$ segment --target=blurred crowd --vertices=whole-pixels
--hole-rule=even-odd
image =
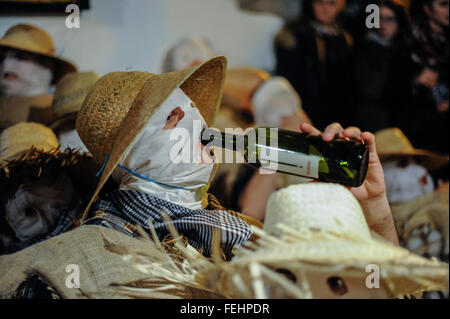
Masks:
[[[304,1],[303,15],[296,21],[285,26],[276,39],[277,68],[276,73],[287,78],[301,96],[304,109],[317,127],[321,128],[333,121],[358,126],[364,130],[375,132],[388,127],[398,127],[407,135],[415,147],[428,149],[443,154],[448,154],[448,65],[449,47],[448,36],[449,14],[448,1],[359,1],[323,0],[311,1]],[[380,7],[379,28],[368,28],[366,21],[370,14],[365,12],[366,5],[375,3]],[[442,176],[449,175],[443,172]]]

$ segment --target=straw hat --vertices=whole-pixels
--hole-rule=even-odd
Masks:
[[[225,71],[227,62],[225,57],[219,56],[192,68],[176,72],[158,75],[142,72],[116,72],[105,75],[97,82],[86,98],[77,117],[77,130],[82,140],[98,164],[105,163],[97,188],[91,201],[85,211],[85,216],[103,186],[124,155],[134,142],[155,113],[170,95],[175,88],[179,87],[195,102],[207,124],[211,124],[219,107],[222,94]]]
[[[9,171],[18,164],[27,164],[35,166],[46,165],[50,161],[56,160],[62,166],[72,167],[76,164],[82,172],[76,177],[83,180],[84,187],[93,190],[92,183],[92,177],[89,175],[95,175],[94,171],[96,168],[91,156],[79,152],[71,149],[62,152],[56,136],[50,128],[42,124],[30,122],[22,122],[5,129],[0,135],[0,180],[5,177],[9,177]],[[5,176],[2,174],[6,172]]]
[[[55,50],[52,38],[46,31],[30,24],[17,24],[8,29],[2,38],[0,38],[0,49],[10,49],[28,52],[36,55],[42,58],[49,59],[55,63],[55,69],[52,84],[57,83],[60,78],[64,75],[76,71],[75,65],[71,62],[60,58],[55,55]]]
[[[417,158],[421,161],[421,164],[429,170],[437,169],[449,161],[449,157],[428,151],[414,148],[412,144],[400,129],[396,128],[388,128],[380,131],[375,134],[377,152],[381,161],[384,161],[393,158],[407,156],[411,156]]]
[[[23,122],[10,127],[3,131],[0,136],[0,166],[4,166],[7,162],[15,160],[27,153],[33,148],[42,152],[47,153],[53,152],[59,148],[59,145],[57,137],[51,129],[39,123],[27,122]]]
[[[77,114],[80,109],[85,98],[98,79],[98,76],[95,72],[91,71],[90,72],[72,73],[66,75],[57,83],[54,94],[54,98],[52,108],[55,119],[50,125],[51,129],[55,129],[68,120],[75,120]]]
[[[263,82],[270,78],[270,74],[263,70],[250,67],[241,67],[239,68],[234,68],[227,71],[224,92],[224,103],[234,107],[237,109],[243,109],[250,113],[253,113],[251,100],[253,95]]]
[[[367,277],[366,269],[367,265],[377,265],[380,270],[380,281],[390,297],[397,297],[408,294],[419,294],[425,290],[448,290],[448,265],[417,256],[380,238],[374,238],[370,231],[361,208],[356,199],[345,187],[335,184],[314,183],[292,186],[281,190],[271,195],[267,204],[264,231],[254,229],[259,238],[257,246],[236,249],[236,257],[227,265],[208,270],[199,276],[199,280],[209,287],[208,283],[216,282],[218,289],[227,295],[235,289],[229,282],[237,282],[237,275],[246,283],[249,279],[249,269],[258,265],[268,277],[262,283],[277,282],[284,288],[285,296],[298,291],[294,295],[298,297],[302,296],[299,288],[307,283],[300,280],[297,284],[278,278],[276,274],[270,273],[267,269],[287,269],[298,278],[302,278],[304,272],[325,273],[335,276]]]

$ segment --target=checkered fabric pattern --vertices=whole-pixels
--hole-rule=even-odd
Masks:
[[[216,230],[220,230],[221,247],[227,258],[231,258],[232,248],[249,240],[252,234],[250,227],[245,221],[223,210],[193,210],[153,196],[148,194],[132,190],[117,190],[106,195],[104,199],[97,202],[94,208],[94,217],[86,221],[83,225],[99,225],[118,230],[133,236],[137,233],[132,225],[141,225],[146,231],[150,232],[148,220],[152,222],[158,236],[161,240],[169,233],[168,224],[163,218],[164,211],[170,219],[169,223],[173,225],[177,231],[188,239],[190,245],[197,249],[202,250],[205,255],[210,255],[213,235]]]

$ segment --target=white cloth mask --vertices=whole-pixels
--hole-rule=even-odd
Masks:
[[[398,159],[384,162],[383,167],[385,176],[385,180],[388,199],[390,203],[401,203],[409,201],[433,192],[434,188],[434,184],[432,178],[425,168],[417,164],[411,163],[405,167],[400,167]]]
[[[199,111],[193,102],[181,89],[177,88],[162,105],[154,115],[135,143],[124,156],[119,167],[114,170],[112,177],[119,184],[121,189],[129,189],[147,193],[152,195],[192,209],[201,209],[201,188],[208,184],[214,167],[214,161],[208,158],[202,162],[201,158],[205,156],[207,149],[202,147],[200,140],[201,130],[207,126]],[[171,129],[164,129],[171,113],[177,108],[181,109],[183,115],[175,127]]]
[[[8,52],[5,58],[0,64],[0,93],[4,96],[12,96],[29,97],[48,93],[53,76],[52,70],[32,60],[25,60],[15,56],[14,52]]]
[[[299,96],[290,83],[284,77],[272,77],[261,85],[252,97],[252,104],[255,120],[258,126],[281,127],[283,117],[289,117],[297,113],[301,108],[301,101]]]
[[[68,149],[68,148],[76,150],[82,153],[89,153],[88,149],[86,147],[83,143],[76,130],[72,129],[73,130],[63,131],[58,134],[58,140],[61,147],[61,150],[64,151]]]

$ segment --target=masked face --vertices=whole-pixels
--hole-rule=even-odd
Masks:
[[[38,95],[48,93],[53,76],[51,66],[46,66],[37,62],[33,56],[24,53],[20,53],[13,51],[7,51],[2,58],[0,65],[0,94],[6,96],[20,96],[25,97]]]
[[[381,286],[376,289],[369,289],[366,285],[366,274],[362,274],[361,276],[352,276],[348,275],[324,273],[312,271],[303,272],[305,277],[297,276],[298,271],[294,270],[291,272],[290,270],[281,268],[276,270],[276,272],[284,276],[290,281],[296,285],[302,286],[301,278],[305,278],[308,282],[313,298],[318,299],[380,299],[387,298],[388,295],[384,287]],[[277,293],[276,288],[272,287],[273,292]]]
[[[49,233],[55,225],[61,214],[66,212],[73,199],[73,186],[69,176],[66,172],[62,172],[55,181],[50,181],[42,179],[29,185],[23,185],[18,189],[13,198],[6,203],[5,208],[6,217],[14,231],[17,238],[23,240],[29,239],[40,235]]]
[[[208,184],[214,165],[213,159],[210,155],[211,150],[202,146],[200,137],[202,129],[207,127],[205,122],[195,104],[182,90],[177,88],[155,114],[133,146],[129,150],[120,164],[138,174],[148,178],[144,180],[120,168],[116,168],[112,177],[123,186],[147,192],[153,192],[152,188],[164,187],[166,192],[170,192],[172,187],[178,187],[188,190],[195,190]],[[158,183],[147,182],[149,178]]]
[[[400,203],[409,201],[430,193],[434,191],[434,184],[431,176],[424,167],[410,160],[393,160],[383,163],[383,167],[385,176],[386,187],[388,198],[390,203]]]

